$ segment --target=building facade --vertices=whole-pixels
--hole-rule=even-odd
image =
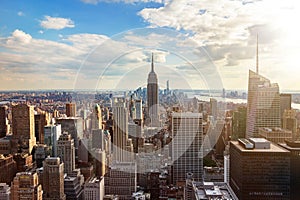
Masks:
[[[193,173],[196,181],[202,180],[203,170],[203,161],[202,142],[203,138],[202,117],[202,113],[172,113],[172,151],[173,171],[173,183],[175,184],[178,182],[185,182],[187,172],[188,173]]]
[[[66,198],[65,194],[64,193],[64,164],[60,162],[60,158],[56,157],[49,157],[47,158],[46,158],[43,164],[43,199],[46,200],[65,200]]]
[[[127,143],[128,137],[128,110],[125,105],[125,98],[121,97],[119,98],[114,98],[112,110],[113,112],[113,160],[116,161],[122,162],[128,160],[127,157],[127,152],[125,151]]]
[[[132,162],[124,162],[120,163],[115,163],[108,171],[108,172],[105,176],[105,194],[108,195],[118,195],[119,199],[122,200],[130,200],[132,196],[133,193],[136,192],[137,186],[137,167],[136,163]]]
[[[49,148],[51,152],[51,156],[56,157],[57,149],[57,142],[62,132],[61,131],[61,125],[59,124],[57,125],[53,125],[45,126],[44,129],[44,144],[46,144]]]
[[[99,178],[95,178],[95,177],[89,180],[89,181],[85,183],[84,188],[84,200],[103,200],[104,196],[104,179],[103,177]]]
[[[26,152],[31,153],[33,147],[36,143],[35,133],[34,114],[34,107],[26,104],[19,104],[12,107],[12,116],[13,132],[13,136],[12,140],[13,144],[12,147],[12,151],[15,153],[21,150]]]
[[[290,166],[289,151],[286,150],[262,138],[249,138],[252,140],[240,139],[237,141],[231,141],[230,146],[230,186],[240,200],[251,200],[255,199],[266,200],[286,200],[290,199]]]
[[[38,200],[42,200],[42,192],[43,194],[41,183],[40,185],[37,173],[27,172],[20,172],[19,174],[18,172],[12,183],[11,190],[11,200],[19,200],[23,199]]]
[[[0,183],[0,200],[11,200],[11,194],[10,187],[5,183]]]
[[[6,113],[7,107],[5,106],[0,106],[0,138],[5,137],[7,133],[7,122]]]
[[[66,113],[67,117],[76,117],[76,104],[74,103],[66,103]]]
[[[281,127],[281,119],[280,100],[279,87],[277,83],[272,83],[266,78],[250,70],[249,71],[248,89],[247,110],[247,117],[246,134],[246,138],[254,137],[258,137],[258,129],[264,127],[274,128],[277,127]]]
[[[64,172],[69,174],[70,173],[75,169],[75,152],[74,141],[68,133],[64,132],[60,137],[58,141],[57,148],[57,155],[61,160],[64,164]]]
[[[0,154],[0,183],[3,183],[10,184],[14,177],[17,171],[16,171],[17,166],[15,161],[13,160],[13,156],[11,155],[3,156],[5,155]]]
[[[279,145],[289,151],[290,151],[290,166],[291,166],[290,171],[291,183],[290,181],[291,189],[291,200],[295,200],[299,199],[300,195],[300,189],[299,191],[300,185],[300,145],[300,141],[286,141],[286,143],[283,143]]]
[[[152,53],[151,66],[151,70],[149,74],[148,73],[147,88],[147,100],[148,110],[148,114],[150,118],[150,126],[159,126],[159,96],[158,79],[156,74],[154,71],[154,64],[153,55]]]

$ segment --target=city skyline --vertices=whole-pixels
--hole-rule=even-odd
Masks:
[[[211,70],[218,72],[222,85],[225,89],[247,89],[248,69],[255,70],[256,35],[259,34],[259,52],[260,74],[268,77],[281,86],[282,90],[299,90],[295,84],[299,70],[297,66],[297,52],[300,47],[300,42],[297,36],[299,31],[292,21],[298,16],[300,5],[295,1],[272,1],[268,0],[260,1],[184,1],[176,0],[172,1],[162,0],[118,0],[114,1],[98,0],[79,0],[77,1],[26,2],[18,1],[4,1],[1,11],[0,32],[0,63],[1,75],[0,90],[68,89],[77,89],[76,84],[79,69],[83,65],[88,66],[87,75],[84,79],[88,79],[83,88],[90,89],[96,87],[100,75],[92,76],[97,72],[101,73],[105,68],[107,61],[95,67],[94,63],[99,61],[89,57],[97,47],[105,41],[112,41],[116,42],[112,48],[106,50],[108,54],[117,47],[119,52],[114,55],[123,55],[114,65],[109,66],[111,70],[105,78],[106,88],[118,89],[126,74],[128,80],[140,76],[142,80],[137,80],[137,85],[145,86],[150,53],[154,50],[156,57],[156,67],[161,87],[167,80],[171,80],[171,88],[177,88],[183,84],[177,81],[178,75],[185,71],[186,88],[199,89],[205,88],[202,83],[195,82],[199,77],[192,77],[187,61],[202,60],[196,65],[205,71]],[[183,48],[202,51],[198,57],[189,57],[186,61],[181,57]],[[149,47],[150,42],[153,48],[123,53],[130,43],[137,43],[143,47]],[[180,34],[181,38],[171,42],[173,49],[161,43],[169,38],[174,39]],[[122,83],[123,89],[133,88],[129,81]],[[164,28],[165,32],[161,33],[156,29],[147,28]],[[117,86],[111,83],[120,82]],[[211,89],[209,82],[206,88]],[[107,58],[105,53],[102,58]]]

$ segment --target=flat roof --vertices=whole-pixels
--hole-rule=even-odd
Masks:
[[[192,118],[198,118],[203,116],[202,113],[198,113],[186,112],[172,112],[172,117],[177,117]]]
[[[253,142],[257,143],[261,143],[270,142],[264,138],[250,138]]]
[[[296,151],[300,151],[300,147],[292,147],[288,145],[285,143],[279,143],[279,145],[287,149],[293,151],[291,150]]]
[[[284,153],[288,153],[289,151],[285,149],[284,148],[279,146],[272,143],[270,143],[270,149],[247,149],[245,148],[241,145],[240,145],[238,141],[231,141],[231,144],[238,148],[240,151],[245,152],[275,152]]]

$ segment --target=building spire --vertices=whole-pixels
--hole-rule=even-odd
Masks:
[[[259,74],[259,65],[258,52],[258,35],[257,33],[257,38],[256,51],[256,73]]]
[[[154,72],[154,65],[153,52],[152,52],[151,65],[151,72]]]

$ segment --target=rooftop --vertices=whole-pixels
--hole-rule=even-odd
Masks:
[[[265,153],[273,152],[284,153],[288,153],[289,151],[283,148],[272,143],[270,143],[270,148],[268,149],[247,149],[242,146],[238,141],[231,141],[231,144],[238,148],[240,151],[245,152],[262,152],[260,153],[267,152]],[[263,141],[262,139],[261,141]]]
[[[193,182],[193,187],[195,194],[197,197],[197,199],[218,199],[229,200],[233,200],[237,199],[237,198],[229,186],[225,183],[204,182],[203,183],[199,182],[198,182]]]

